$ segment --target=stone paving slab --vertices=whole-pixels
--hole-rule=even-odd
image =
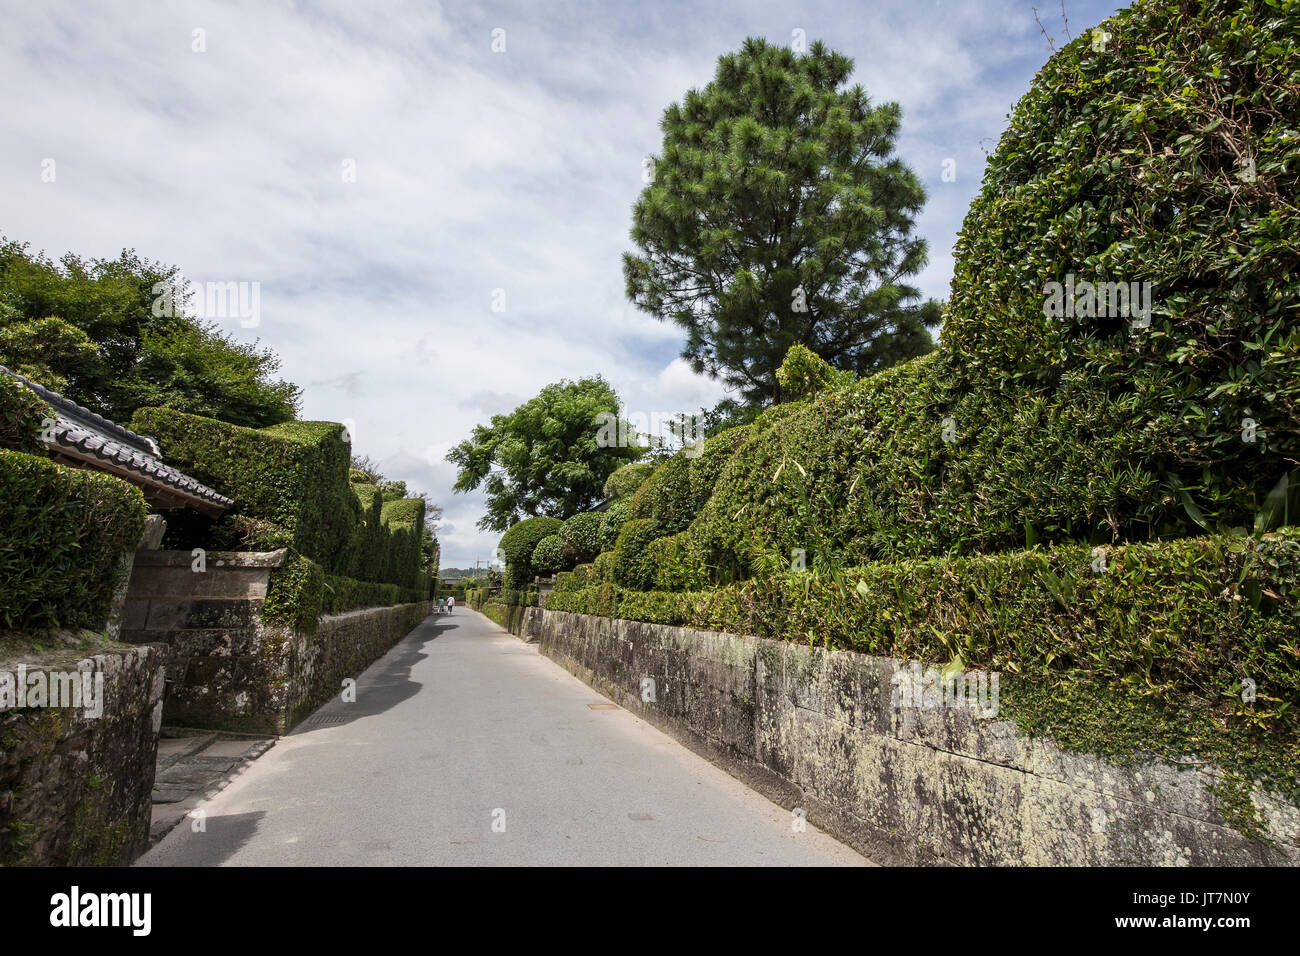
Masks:
[[[275,738],[202,732],[177,732],[182,735],[160,738],[151,823],[151,845],[155,844],[180,823],[203,801],[214,796],[275,743]]]

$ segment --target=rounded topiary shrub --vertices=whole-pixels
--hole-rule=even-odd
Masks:
[[[640,486],[655,470],[655,465],[650,462],[635,462],[623,466],[617,469],[607,478],[603,487],[604,494],[608,500],[613,501],[624,499],[632,495]]]
[[[612,551],[616,545],[618,536],[623,524],[628,520],[628,505],[626,501],[617,501],[610,505],[603,514],[599,535],[600,551],[605,552]]]
[[[531,563],[533,553],[542,539],[557,533],[564,524],[560,519],[548,517],[532,517],[521,521],[512,526],[501,539],[499,546],[507,564],[506,587],[513,589],[525,588],[537,574]]]
[[[564,554],[568,567],[593,560],[601,551],[600,531],[605,515],[600,512],[585,512],[572,517],[565,522],[559,534]]]
[[[1158,479],[1150,512],[1165,510],[1199,523],[1250,526],[1257,511],[1300,455],[1300,214],[1295,199],[1300,186],[1300,17],[1293,4],[1266,0],[1208,0],[1196,3],[1140,1],[1067,45],[1043,68],[1011,117],[957,241],[952,295],[942,339],[965,387],[1035,393],[1051,404],[1080,406],[1100,393],[1113,419],[1089,441],[1127,443],[1134,469]]]
[[[647,547],[646,556],[653,569],[653,589],[663,591],[685,591],[704,587],[708,583],[704,568],[688,536],[684,532],[656,539]]]
[[[737,450],[755,431],[751,424],[726,429],[706,440],[697,456],[691,460],[690,479],[692,510],[697,514],[703,508],[727,464],[731,461]]]
[[[644,591],[654,589],[655,565],[647,553],[651,543],[662,535],[662,529],[651,519],[631,519],[624,524],[617,541],[612,562],[612,572],[615,583],[627,588]]]
[[[550,575],[564,570],[571,565],[566,560],[561,537],[557,534],[551,534],[539,541],[531,557],[531,564],[534,571],[541,575]]]
[[[658,522],[665,534],[677,533],[688,525],[696,513],[692,496],[690,471],[692,458],[683,451],[679,451],[662,463],[640,487],[629,501],[629,515],[633,518],[651,518]]]

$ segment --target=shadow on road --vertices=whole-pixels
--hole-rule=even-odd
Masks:
[[[460,622],[451,614],[435,614],[420,623],[377,662],[383,664],[381,669],[370,671],[363,686],[359,682],[356,702],[347,703],[337,697],[329,701],[294,727],[286,736],[297,736],[344,725],[365,717],[382,713],[415,695],[422,685],[410,677],[413,666],[428,656],[423,647],[431,641],[456,629]]]
[[[186,842],[187,855],[183,865],[200,867],[217,866],[229,859],[256,834],[262,818],[267,814],[264,810],[248,813],[207,817],[202,820],[203,830],[199,836]],[[183,827],[193,827],[199,821],[187,819],[179,825]]]

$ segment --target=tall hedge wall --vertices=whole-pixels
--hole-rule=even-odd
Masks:
[[[425,504],[422,498],[386,502],[376,485],[350,480],[361,475],[349,469],[350,447],[341,425],[327,422],[292,422],[265,429],[251,429],[166,409],[148,408],[137,411],[132,427],[157,439],[167,460],[236,501],[230,514],[204,533],[207,543],[261,550],[289,546],[321,567],[324,573],[362,583],[391,584],[402,590],[426,587],[421,549]]]
[[[955,250],[955,274],[942,343],[963,386],[990,396],[1013,391],[1029,425],[1040,420],[1065,440],[1076,432],[1093,447],[1071,459],[1049,457],[1046,478],[1059,476],[1070,486],[1061,517],[1083,518],[1085,506],[1121,530],[1199,514],[1208,526],[1248,526],[1267,495],[1300,458],[1300,210],[1293,199],[1300,191],[1300,83],[1300,14],[1290,0],[1140,0],[1052,56],[1015,108],[964,223]],[[1072,314],[1045,314],[1045,289],[1053,282],[1080,290],[1084,282],[1150,283],[1151,315],[1136,321],[1102,311],[1078,290]],[[1027,471],[1044,442],[1012,432],[1005,414],[984,425],[977,416],[987,402],[955,410],[965,443],[989,456],[1000,447],[1016,473]],[[1095,493],[1086,488],[1093,464],[1105,469]],[[1139,482],[1136,494],[1122,493],[1125,471]]]
[[[360,510],[348,479],[350,450],[342,425],[328,422],[291,422],[265,429],[246,428],[211,419],[160,408],[138,409],[130,426],[136,431],[158,439],[164,458],[192,476],[235,500],[232,513],[268,521],[291,533],[294,548],[331,572],[345,572],[346,546]]]
[[[0,449],[0,587],[0,621],[5,629],[86,628],[100,630],[107,620],[114,591],[120,580],[123,556],[138,545],[147,509],[141,492],[129,483],[103,473],[61,466],[44,457]]]

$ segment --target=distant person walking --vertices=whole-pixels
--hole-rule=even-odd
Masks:
[[[455,601],[454,596],[449,596],[447,600],[447,605],[448,613],[452,613],[454,611]]]

